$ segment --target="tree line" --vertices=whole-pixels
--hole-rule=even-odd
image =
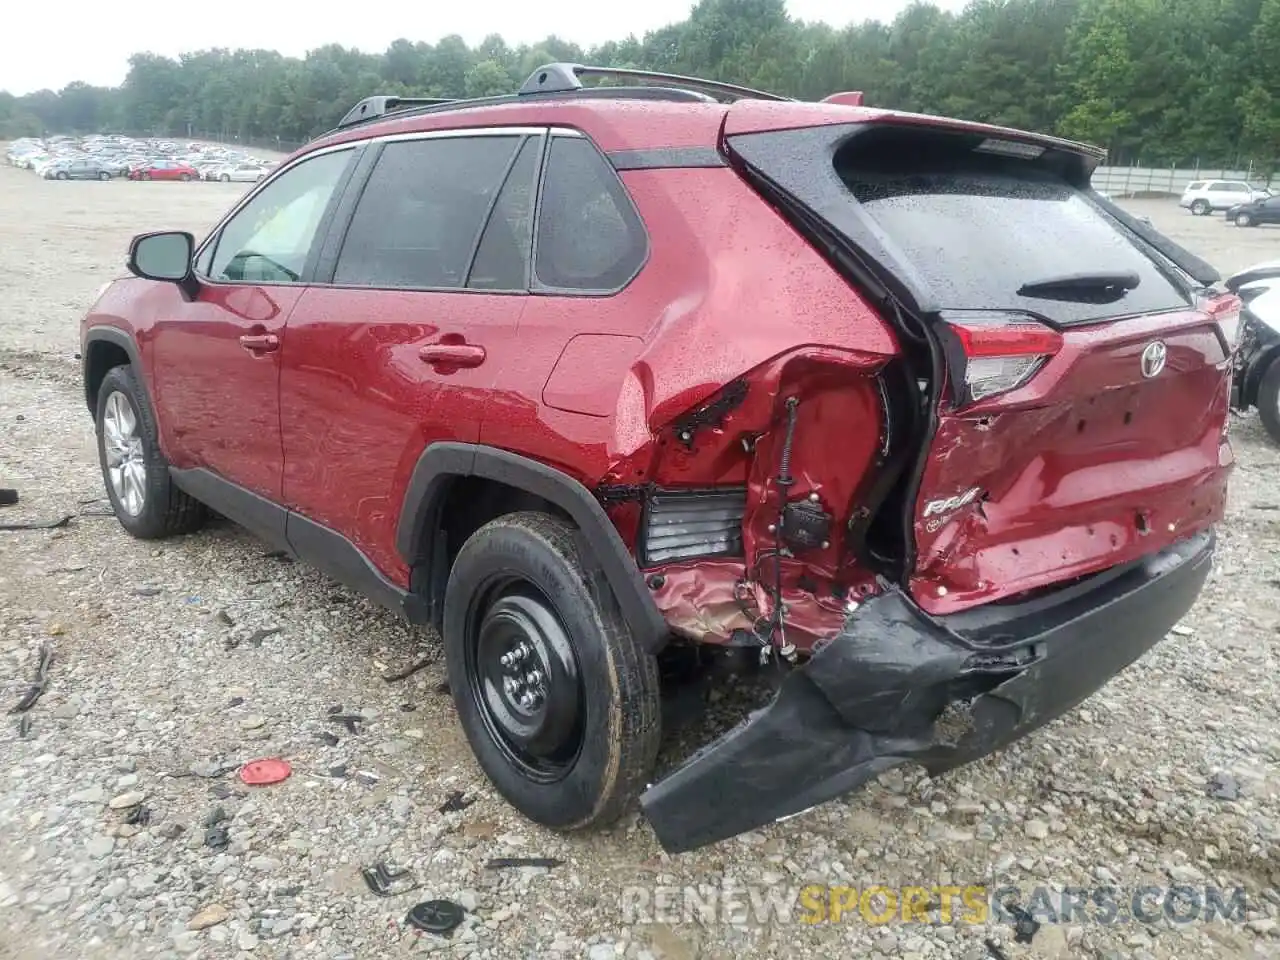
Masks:
[[[109,131],[170,136],[199,136],[291,146],[328,130],[358,100],[373,93],[449,97],[474,97],[513,92],[538,65],[568,61],[687,74],[739,83],[809,100],[840,90],[863,90],[870,105],[941,114],[1063,135],[1108,147],[1111,164],[1238,166],[1250,161],[1270,172],[1280,158],[1280,0],[976,0],[957,15],[917,2],[888,23],[870,21],[840,29],[790,18],[783,0],[699,0],[687,20],[588,50],[553,36],[538,44],[512,47],[495,33],[473,48],[454,35],[433,44],[400,39],[376,55],[330,44],[297,59],[262,49],[202,50],[172,59],[146,52],[131,56],[126,80],[116,89],[72,83],[59,91],[43,90],[19,97],[0,92],[0,137]]]

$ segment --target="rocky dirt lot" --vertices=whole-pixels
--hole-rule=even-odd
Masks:
[[[665,857],[636,813],[609,832],[567,839],[516,816],[487,785],[457,728],[440,661],[398,682],[382,677],[435,654],[434,640],[225,524],[164,545],[132,541],[106,513],[91,426],[78,384],[77,321],[100,283],[119,273],[131,234],[170,226],[204,231],[243,187],[217,184],[50,183],[0,165],[0,487],[17,487],[22,502],[0,510],[0,523],[73,518],[58,530],[0,532],[0,707],[16,705],[32,681],[43,644],[53,651],[46,694],[29,713],[29,731],[6,715],[0,736],[0,957],[83,960],[153,957],[372,958],[407,956],[701,958],[876,956],[932,959],[1277,957],[1280,723],[1280,602],[1278,457],[1253,418],[1236,423],[1237,472],[1216,571],[1200,604],[1163,644],[1074,713],[999,755],[936,781],[912,771],[888,775],[863,793],[691,856]],[[800,909],[764,917],[751,906],[806,885],[1014,885],[1024,905],[1067,888],[1111,886],[1124,904],[1139,887],[1245,888],[1247,910],[1228,921],[1171,923],[1156,906],[1137,919],[1094,908],[1020,938],[1010,923],[867,923],[854,909],[837,924],[804,924]],[[1149,201],[1142,211],[1224,269],[1280,255],[1280,229],[1241,231]],[[411,904],[440,896],[464,905],[468,918],[450,939],[415,934],[404,923]],[[380,899],[365,886],[359,868],[380,861],[410,870],[417,889]],[[285,756],[294,774],[275,788],[246,788],[235,773],[244,761]],[[699,885],[709,900],[650,912],[655,890]],[[558,866],[488,869],[491,857],[557,857]],[[739,891],[717,918],[707,907],[715,891]]]

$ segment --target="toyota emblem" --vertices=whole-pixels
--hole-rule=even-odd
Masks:
[[[1144,378],[1154,378],[1162,372],[1166,364],[1167,356],[1167,349],[1165,343],[1161,341],[1155,341],[1148,344],[1144,349],[1141,356],[1141,371]]]

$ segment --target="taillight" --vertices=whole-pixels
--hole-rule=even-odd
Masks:
[[[1014,389],[1026,383],[1046,361],[1061,349],[1062,337],[1058,332],[1025,314],[990,312],[981,313],[943,312],[944,346],[951,374],[955,404],[962,406]]]
[[[1204,300],[1201,304],[1201,309],[1213,319],[1222,339],[1228,355],[1233,354],[1239,343],[1241,327],[1243,303],[1239,295],[1227,294]]]

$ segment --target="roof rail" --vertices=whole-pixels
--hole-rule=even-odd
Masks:
[[[348,111],[339,122],[337,128],[340,129],[383,116],[398,109],[426,106],[432,106],[456,102],[450,98],[405,97],[386,95],[376,95],[364,98]]]
[[[611,77],[656,82],[668,86],[696,91],[700,93],[746,99],[759,99],[775,101],[787,101],[791,98],[743,86],[681,75],[635,69],[604,67],[558,62],[545,65],[534,71],[517,92],[521,95],[540,93],[568,93],[583,89],[582,77]]]
[[[545,65],[534,72],[514,94],[468,99],[413,97],[377,95],[364,98],[348,111],[330,133],[375,120],[396,111],[432,112],[478,106],[494,106],[540,95],[554,98],[559,95],[572,94],[584,97],[614,97],[630,99],[653,99],[714,102],[717,97],[787,101],[791,98],[742,86],[699,78],[642,70],[589,66],[558,62]],[[651,82],[619,87],[583,87],[581,77],[612,77]]]

